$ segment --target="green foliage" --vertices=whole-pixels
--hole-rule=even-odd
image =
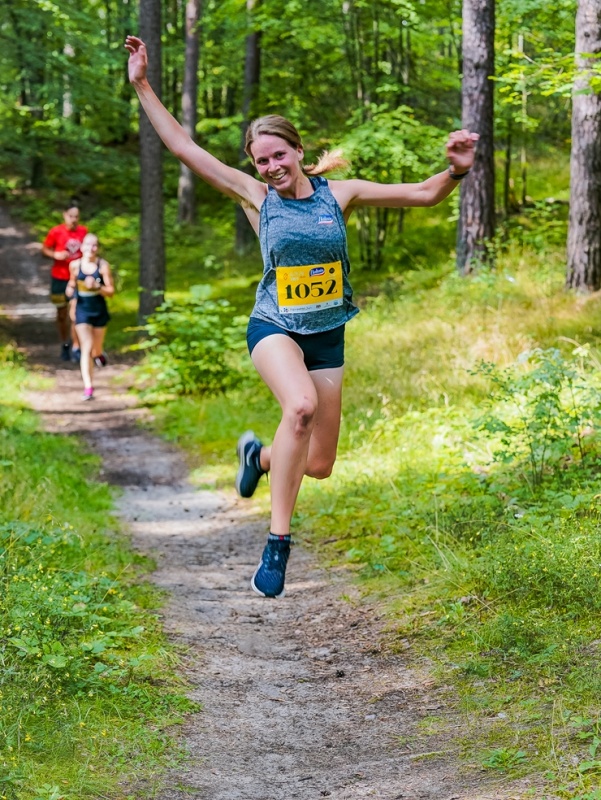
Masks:
[[[487,410],[476,422],[476,427],[494,436],[497,441],[494,451],[494,460],[505,463],[526,461],[530,484],[534,490],[541,485],[546,472],[559,470],[576,453],[581,459],[586,455],[586,435],[590,438],[601,419],[601,398],[598,373],[584,367],[591,351],[584,346],[574,351],[575,360],[568,362],[556,348],[545,350],[539,348],[522,354],[515,366],[502,369],[491,363],[481,363],[478,372],[490,379],[492,387]]]
[[[143,329],[148,337],[132,348],[145,350],[146,358],[136,371],[144,387],[144,396],[148,398],[168,393],[178,395],[220,393],[237,385],[244,374],[238,356],[245,347],[244,335],[247,318],[233,315],[231,307],[227,300],[210,300],[211,287],[201,285],[190,288],[190,299],[185,302],[166,301],[148,320]]]
[[[513,603],[556,610],[577,617],[592,611],[601,611],[601,599],[598,592],[600,576],[601,538],[591,527],[586,507],[578,513],[563,511],[563,517],[556,520],[553,515],[534,511],[527,512],[521,522],[508,523],[503,535],[496,534],[484,547],[473,567],[474,584],[477,591],[498,596],[510,596]],[[503,634],[495,646],[512,649],[514,637]],[[597,515],[589,511],[594,520]],[[537,627],[529,626],[531,632]]]
[[[25,692],[32,680],[44,691],[67,692],[77,697],[91,696],[112,681],[120,684],[135,667],[127,653],[130,639],[140,639],[144,626],[130,626],[136,607],[125,599],[118,582],[106,575],[91,575],[84,570],[65,570],[66,565],[85,564],[86,556],[83,542],[69,526],[47,525],[43,530],[21,523],[5,523],[0,526],[0,567],[2,634],[4,644],[1,651],[4,668],[4,688],[10,675],[11,691]],[[15,745],[16,732],[5,729],[0,749]],[[34,701],[34,707],[43,705],[43,701],[38,695]]]
[[[564,247],[567,235],[567,206],[561,203],[554,202],[553,198],[546,199],[534,202],[531,207],[522,209],[519,215],[511,217],[501,226],[506,238],[505,244],[513,242],[539,253],[551,252]]]
[[[525,751],[514,748],[498,748],[491,751],[482,761],[482,767],[504,771],[513,769],[517,766],[522,765],[527,761],[527,755]]]
[[[551,4],[541,0],[502,0],[497,5],[495,76],[497,113],[496,126],[498,134],[515,136],[521,144],[533,146],[530,134],[536,130],[539,141],[544,138],[558,143],[569,135],[569,115],[564,113],[565,99],[571,94],[575,73],[574,50],[574,24],[576,8],[576,0],[565,0]]]
[[[41,433],[34,415],[23,406],[19,392],[27,377],[13,346],[0,346],[0,795],[16,800],[44,799],[79,800],[110,794],[135,762],[138,776],[160,771],[177,754],[168,729],[194,707],[171,672],[177,659],[165,645],[154,609],[159,605],[159,594],[139,579],[148,564],[129,549],[110,514],[112,503],[107,485],[94,483],[98,463],[72,438]]]
[[[440,164],[442,157],[443,132],[416,119],[414,111],[407,106],[390,107],[386,105],[372,105],[368,118],[364,121],[365,109],[352,115],[348,124],[349,131],[341,141],[341,146],[353,165],[353,174],[364,179],[391,183],[403,180],[412,181],[422,177],[425,171],[430,171]]]
[[[129,130],[128,96],[131,90],[119,79],[116,92],[116,79],[122,77],[123,53],[119,42],[110,40],[116,31],[131,26],[131,17],[128,5],[107,3],[102,10],[78,3],[26,2],[17,0],[0,8],[0,28],[4,42],[0,59],[0,168],[3,177],[36,187],[49,184],[74,193],[91,187],[97,174],[105,174],[104,161],[114,164],[116,156],[105,145],[125,141]],[[130,191],[127,182],[123,181],[124,194]]]

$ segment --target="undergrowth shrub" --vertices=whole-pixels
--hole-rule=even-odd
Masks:
[[[0,364],[5,365],[23,365],[25,359],[23,354],[16,347],[13,343],[7,343],[1,344],[0,342]]]
[[[532,604],[577,616],[601,609],[601,531],[570,516],[565,519],[554,519],[541,515],[529,514],[527,524],[517,524],[503,535],[496,537],[494,544],[487,545],[478,562],[476,587],[490,594],[491,587],[500,596],[510,592],[512,604],[527,601]]]
[[[138,658],[133,666],[127,657],[131,639],[139,638],[145,627],[134,623],[140,621],[140,616],[131,600],[125,600],[121,585],[105,573],[95,574],[85,570],[86,548],[71,526],[50,524],[42,530],[23,523],[13,522],[0,525],[0,618],[2,622],[2,643],[0,647],[3,669],[0,686],[10,677],[11,691],[27,690],[34,707],[44,704],[39,693],[31,692],[31,681],[40,692],[58,695],[65,691],[78,696],[91,695],[101,687],[103,692],[109,682],[118,683],[142,662]],[[4,730],[5,745],[10,737]],[[21,713],[33,710],[22,706]]]
[[[195,286],[190,289],[190,297],[186,302],[166,301],[147,321],[143,329],[147,337],[132,348],[145,351],[145,358],[136,371],[142,388],[141,393],[147,399],[157,396],[172,395],[201,395],[218,394],[238,385],[244,377],[244,359],[240,358],[245,348],[246,317],[236,316],[230,303],[225,300],[213,300],[209,298],[210,286]]]
[[[46,786],[65,800],[93,796],[106,787],[113,764],[127,762],[127,742],[136,743],[137,753],[149,763],[167,747],[169,738],[160,727],[195,707],[174,687],[166,688],[165,652],[161,649],[158,620],[142,607],[147,601],[141,587],[128,586],[110,565],[112,542],[97,540],[93,548],[100,569],[89,568],[91,543],[78,535],[71,525],[51,522],[37,527],[19,522],[0,523],[0,767],[4,767],[2,788],[13,800],[45,796],[38,786],[41,776],[53,781]]]
[[[545,200],[535,201],[531,207],[523,209],[519,216],[510,219],[504,226],[507,239],[520,244],[523,247],[530,247],[536,252],[544,253],[551,250],[564,247],[567,227],[567,212],[564,204]]]
[[[589,367],[590,350],[586,346],[575,349],[572,360],[566,359],[556,347],[544,350],[538,348],[522,354],[514,364],[502,369],[491,363],[482,362],[477,372],[488,377],[492,388],[485,413],[475,421],[475,428],[490,434],[494,461],[523,467],[522,471],[532,490],[538,490],[546,475],[555,474],[567,461],[576,457],[583,460],[592,442],[601,419],[601,382],[599,373]]]

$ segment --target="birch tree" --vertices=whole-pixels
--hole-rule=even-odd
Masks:
[[[495,15],[495,0],[463,0],[463,67],[462,90],[462,127],[480,134],[474,165],[470,174],[461,184],[460,213],[457,237],[457,269],[464,274],[470,273],[478,264],[485,263],[490,264],[492,260],[489,245],[495,230],[495,186],[493,129],[494,121],[493,96]]]
[[[574,84],[572,110],[572,142],[570,168],[570,202],[567,256],[567,272],[566,283],[568,288],[593,291],[601,289],[601,95],[592,84],[592,72],[601,51],[601,0],[579,0],[576,21],[576,59],[578,72]]]
[[[195,132],[197,117],[198,71],[200,49],[199,44],[199,24],[201,8],[201,0],[187,0],[185,14],[185,54],[184,73],[182,91],[182,126],[191,138],[195,139]],[[178,186],[178,222],[195,223],[196,215],[196,207],[195,184],[192,171],[181,162]]]

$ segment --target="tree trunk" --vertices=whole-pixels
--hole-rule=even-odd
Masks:
[[[470,175],[463,182],[461,187],[460,214],[457,236],[457,269],[464,274],[468,274],[479,264],[492,265],[493,259],[489,244],[494,234],[495,226],[493,106],[494,44],[495,20],[494,0],[463,0],[463,40],[462,123],[464,128],[479,133],[480,137],[476,150],[475,162]]]
[[[568,288],[595,291],[601,289],[601,95],[591,92],[589,80],[591,72],[597,62],[594,56],[601,52],[601,0],[579,0],[576,22],[576,61],[579,72],[574,84],[572,119],[572,145],[570,171],[571,186],[567,254],[567,272],[566,283]]]
[[[185,18],[185,55],[184,74],[182,90],[182,127],[194,140],[197,117],[198,70],[200,48],[198,27],[201,10],[201,0],[187,0]],[[180,174],[178,186],[178,221],[185,223],[194,223],[196,219],[196,207],[195,184],[192,171],[182,163],[180,167]]]
[[[251,28],[246,38],[246,49],[244,83],[243,106],[242,110],[243,120],[241,127],[241,141],[239,151],[239,167],[248,173],[253,174],[253,168],[248,162],[244,148],[246,132],[250,121],[256,111],[255,106],[259,91],[260,81],[261,32]],[[242,255],[248,252],[254,244],[255,234],[241,206],[236,205],[236,235],[235,248],[237,253]],[[259,7],[261,0],[246,0],[248,23],[253,26],[253,12]]]
[[[142,322],[163,302],[165,285],[164,216],[162,183],[163,177],[162,163],[163,145],[145,113],[142,109],[140,115],[140,177],[141,207],[140,230],[139,301],[138,317]],[[157,95],[161,97],[161,0],[140,0],[140,34],[146,44],[149,56],[148,79]]]
[[[512,129],[511,121],[508,122],[508,130],[506,138],[504,174],[503,187],[503,196],[504,214],[505,220],[508,220],[511,213],[511,204],[510,200],[511,196],[511,170],[512,148]]]

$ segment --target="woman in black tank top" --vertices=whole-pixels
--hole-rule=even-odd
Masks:
[[[77,297],[75,313],[75,326],[80,343],[81,353],[80,366],[84,387],[82,399],[90,401],[94,397],[93,378],[94,364],[104,366],[106,359],[103,349],[106,326],[110,318],[105,298],[113,296],[114,286],[110,268],[108,262],[98,256],[99,241],[95,234],[87,234],[82,241],[82,257],[70,263],[70,278],[66,291],[68,297]]]

